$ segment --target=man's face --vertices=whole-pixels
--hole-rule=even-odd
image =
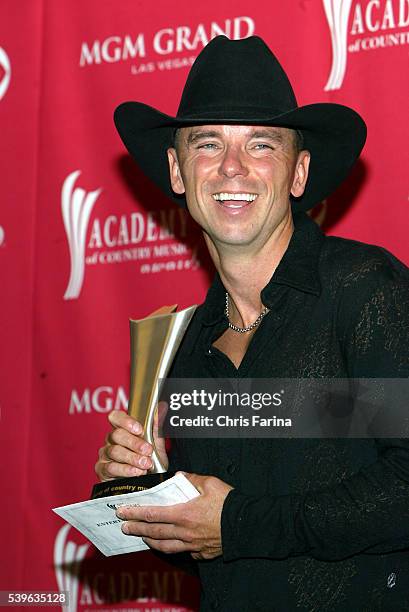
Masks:
[[[185,193],[189,211],[216,247],[248,245],[261,248],[270,240],[276,230],[291,219],[290,193],[297,197],[303,193],[308,174],[309,152],[296,152],[294,131],[286,128],[231,125],[207,125],[184,128],[179,131],[177,149],[168,149],[172,188],[177,194]]]

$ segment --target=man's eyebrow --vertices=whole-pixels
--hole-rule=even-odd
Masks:
[[[188,145],[193,144],[199,140],[205,138],[213,138],[219,136],[220,136],[219,133],[213,130],[210,130],[206,131],[202,131],[190,132],[188,136],[186,141]]]
[[[256,129],[250,134],[250,138],[263,138],[273,140],[277,142],[283,143],[284,139],[282,133],[278,131],[273,131],[260,129]]]
[[[260,128],[262,129],[254,129],[249,135],[249,139],[256,138],[262,138],[271,140],[280,143],[284,143],[284,138],[281,132],[277,130],[267,130]],[[186,141],[187,145],[193,144],[202,139],[220,137],[220,133],[214,130],[203,130],[199,131],[193,131],[188,134]]]

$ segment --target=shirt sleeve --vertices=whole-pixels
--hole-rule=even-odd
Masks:
[[[358,553],[376,554],[409,547],[409,438],[394,438],[373,440],[379,456],[375,462],[334,486],[308,492],[304,495],[264,496],[243,495],[238,488],[230,491],[224,503],[221,521],[223,556],[226,561],[249,557],[278,559],[296,555],[307,554],[319,560],[339,560]],[[376,266],[344,280],[338,303],[337,330],[350,378],[409,378],[409,270],[387,252]]]

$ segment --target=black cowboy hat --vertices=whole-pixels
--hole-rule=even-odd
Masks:
[[[169,116],[145,104],[138,102],[125,102],[115,109],[114,122],[127,149],[146,175],[163,190],[167,197],[186,208],[186,197],[174,194],[171,187],[166,150],[174,145],[174,133],[177,128],[208,124],[267,125],[291,128],[301,132],[304,140],[303,148],[311,152],[310,171],[304,194],[291,202],[295,211],[308,210],[327,196],[344,180],[361,151],[366,140],[366,126],[363,120],[354,110],[342,105],[331,103],[319,103],[298,107],[293,90],[286,74],[276,58],[261,38],[255,36],[240,40],[230,40],[224,36],[216,36],[202,51],[196,59],[189,73],[176,117]]]

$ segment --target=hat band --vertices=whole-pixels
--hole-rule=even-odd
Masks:
[[[184,120],[205,120],[212,119],[234,121],[238,119],[247,121],[258,120],[269,120],[296,109],[297,107],[292,108],[262,107],[234,107],[225,106],[212,108],[198,108],[187,113],[179,112],[175,119]]]

